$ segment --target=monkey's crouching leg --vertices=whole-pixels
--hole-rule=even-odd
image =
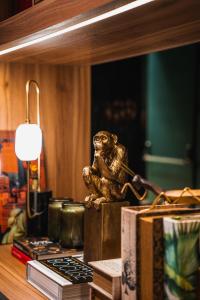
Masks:
[[[107,202],[112,201],[111,198],[111,184],[112,184],[111,180],[109,180],[104,177],[102,177],[101,180],[101,188],[102,194],[105,198]]]
[[[101,196],[99,189],[100,183],[100,179],[98,176],[94,175],[93,176],[93,171],[91,167],[85,167],[83,170],[83,177],[85,184],[87,187],[89,191],[89,195],[85,197],[85,203],[86,207],[90,207],[92,206],[92,202],[97,199],[97,198]]]
[[[110,202],[119,201],[123,199],[124,199],[124,197],[121,193],[121,188],[122,188],[121,184],[120,184],[115,181],[107,179],[103,177],[101,180],[101,191],[104,198],[105,196],[105,201],[103,202]]]
[[[99,187],[100,190],[102,195],[94,201],[94,206],[97,210],[98,209],[100,208],[100,204],[103,203],[110,202],[114,201],[111,194],[111,189],[112,181],[107,179],[104,177],[102,177],[99,183],[100,184]]]

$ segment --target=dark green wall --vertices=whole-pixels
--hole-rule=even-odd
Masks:
[[[197,86],[198,74],[197,70],[198,58],[198,49],[197,45],[192,45],[149,55],[146,58],[146,107],[147,117],[146,138],[151,141],[151,146],[148,150],[148,153],[155,156],[184,159],[189,156],[192,160],[190,164],[183,165],[151,162],[146,163],[146,175],[150,180],[154,181],[158,184],[167,189],[188,186],[193,186],[195,182],[196,171],[193,163],[195,159],[194,155],[196,147],[196,140],[194,136],[197,124],[197,103],[198,99]],[[196,134],[200,135],[200,130]]]
[[[129,166],[135,171],[166,189],[172,189],[183,188],[186,186],[200,188],[200,117],[199,56],[199,46],[196,44],[157,53],[149,55],[101,65],[93,66],[92,71],[92,136],[99,130],[105,129],[115,133],[119,136],[119,141],[127,147],[129,151]],[[190,163],[184,165],[178,164],[167,164],[151,162],[144,163],[142,159],[144,151],[151,155],[158,157],[177,158],[179,163],[190,158]],[[135,114],[132,119],[128,119],[126,114],[128,102],[132,103],[132,108],[135,108]],[[145,150],[144,145],[145,139],[151,141],[151,147]]]

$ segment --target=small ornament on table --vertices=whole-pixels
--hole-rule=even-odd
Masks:
[[[128,168],[128,157],[126,148],[122,144],[118,143],[118,137],[114,134],[107,131],[99,131],[93,138],[93,143],[95,151],[94,154],[94,160],[92,166],[88,166],[83,169],[83,178],[86,185],[89,191],[89,195],[85,199],[86,207],[90,207],[94,206],[96,209],[100,209],[100,203],[117,202],[125,200],[126,192],[128,186],[131,190],[139,200],[143,200],[147,194],[146,188],[142,197],[134,187],[133,184],[137,184],[134,180],[135,176],[138,176],[133,171]],[[127,174],[133,176],[133,180],[132,183],[128,182]],[[138,181],[138,177],[136,177],[136,181]]]

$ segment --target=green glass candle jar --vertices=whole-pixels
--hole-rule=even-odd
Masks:
[[[51,198],[50,202],[49,200],[48,211],[48,236],[50,239],[51,240],[55,242],[58,242],[60,238],[61,219],[61,214],[62,204],[65,203],[71,203],[72,201],[72,199],[68,198]]]
[[[60,242],[63,247],[70,248],[82,248],[83,246],[83,241],[84,219],[84,215],[85,209],[83,204],[75,203],[63,203],[61,211],[61,225],[60,238]]]

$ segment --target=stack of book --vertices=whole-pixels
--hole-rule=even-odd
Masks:
[[[41,261],[35,260],[29,261],[27,264],[27,281],[31,284],[45,295],[50,299],[55,300],[79,300],[77,299],[88,300],[89,298],[89,287],[88,282],[92,281],[92,268],[86,264],[74,257],[69,257],[40,260]]]
[[[11,251],[13,255],[24,263],[33,259],[37,260],[51,258],[55,258],[68,256],[73,255],[79,255],[83,253],[81,252],[76,251],[78,250],[72,249],[73,250],[63,248],[57,243],[50,241],[48,237],[43,237],[37,238],[31,237],[29,238],[22,239],[20,240],[14,239],[13,244]]]
[[[139,299],[143,300],[178,299],[198,299],[197,283],[198,277],[198,269],[200,265],[199,237],[200,235],[200,206],[192,207],[184,205],[167,205],[163,206],[158,206],[153,209],[148,209],[148,206],[138,207],[122,208],[122,300]]]
[[[121,274],[122,270],[121,265],[122,265],[120,257],[119,259],[113,259],[90,262],[89,261],[89,265],[91,265],[93,269],[93,282],[89,283],[89,284],[91,288],[91,298],[95,300],[102,299],[120,300],[121,298]]]

